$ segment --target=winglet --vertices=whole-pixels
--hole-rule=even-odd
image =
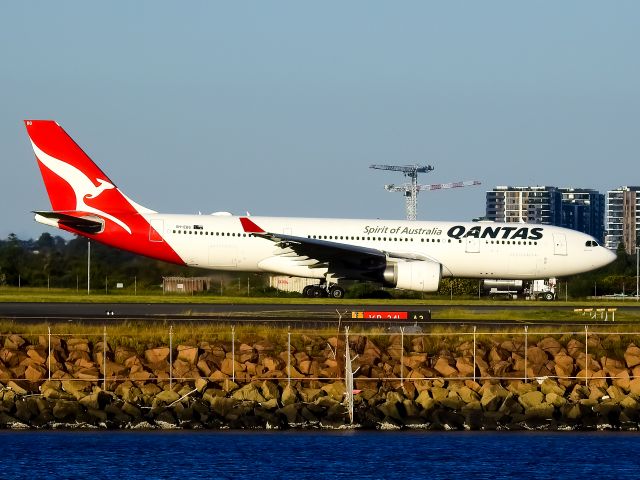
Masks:
[[[245,232],[246,233],[265,233],[265,231],[248,218],[244,217],[240,217],[240,221]]]

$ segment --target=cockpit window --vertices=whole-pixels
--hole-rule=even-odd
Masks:
[[[599,246],[597,242],[589,240],[589,241],[586,242],[586,246],[589,247],[595,247]]]

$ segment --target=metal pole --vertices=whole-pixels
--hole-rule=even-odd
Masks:
[[[89,296],[90,292],[90,266],[91,250],[90,241],[88,241],[88,245],[87,264],[87,293]]]
[[[169,332],[169,345],[170,349],[169,356],[169,372],[170,388],[172,388],[173,379],[172,376],[172,347],[173,327],[171,324]]]
[[[353,423],[354,419],[354,403],[353,399],[354,391],[354,375],[352,367],[352,362],[349,344],[349,326],[345,326],[345,378],[346,398],[349,415],[350,423]]]
[[[103,329],[103,383],[103,390],[106,391],[106,386],[107,368],[107,364],[106,362],[107,358],[106,354],[107,350],[106,331],[106,326],[104,326]]]
[[[48,328],[48,380],[51,380],[51,329],[49,325]]]
[[[639,291],[639,282],[640,258],[639,254],[640,250],[640,247],[635,247],[636,253],[636,301],[640,300],[639,299],[640,292]]]
[[[524,379],[526,383],[528,380],[528,372],[527,374],[528,366],[528,326],[524,326],[525,337],[525,341],[524,362]]]
[[[588,356],[588,325],[585,325],[585,386],[588,387],[588,373],[589,369]]]
[[[473,329],[473,381],[476,382],[476,332],[477,328],[474,324]]]
[[[233,324],[231,328],[232,336],[232,381],[235,382],[235,327]]]
[[[137,276],[134,276],[134,295],[137,295]]]
[[[400,327],[401,337],[401,353],[400,374],[401,386],[403,386],[404,374],[404,362],[403,364],[404,356],[404,335],[405,327]]]
[[[287,375],[288,385],[290,385],[291,381],[291,334],[289,330],[287,336],[288,337],[287,348]]]

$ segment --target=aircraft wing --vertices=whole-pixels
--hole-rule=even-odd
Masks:
[[[359,271],[366,279],[368,273],[378,272],[386,267],[388,253],[377,249],[318,239],[313,239],[278,233],[267,232],[246,217],[241,217],[240,220],[245,232],[272,241],[278,247],[282,248],[284,254],[287,250],[300,257],[314,260],[318,263],[310,265],[310,268],[328,268],[329,272],[339,277],[346,276],[353,278]]]

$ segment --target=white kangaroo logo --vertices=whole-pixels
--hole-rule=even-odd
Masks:
[[[76,198],[76,210],[97,214],[111,220],[120,226],[131,235],[131,229],[123,221],[103,211],[90,206],[85,203],[85,198],[93,199],[99,196],[103,191],[116,188],[112,183],[102,179],[95,179],[100,184],[97,187],[82,171],[67,163],[49,155],[43,151],[32,141],[32,145],[37,157],[45,166],[67,182],[74,191]]]

